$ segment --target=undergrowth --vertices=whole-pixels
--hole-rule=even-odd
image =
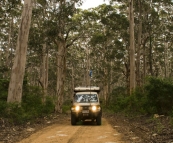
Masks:
[[[109,110],[111,110],[114,112],[122,112],[126,114],[131,114],[135,115],[144,114],[161,114],[171,116],[173,116],[173,80],[171,79],[165,79],[152,77],[148,77],[146,81],[146,84],[140,87],[137,87],[131,95],[128,95],[124,92],[127,90],[123,87],[118,87],[114,89],[110,96],[111,98],[107,107],[105,107]]]
[[[7,103],[7,99],[8,87],[9,81],[7,80],[0,80],[0,118],[5,118],[9,123],[14,124],[21,124],[25,123],[29,121],[31,122],[35,120],[37,118],[42,117],[51,113],[54,112],[54,106],[52,98],[49,96],[46,97],[45,102],[43,102],[43,94],[41,89],[37,87],[28,86],[27,84],[24,84],[23,89],[23,94],[22,101],[19,105],[19,103]]]

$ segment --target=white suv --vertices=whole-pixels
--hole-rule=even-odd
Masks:
[[[71,123],[72,125],[76,125],[76,121],[77,122],[81,120],[90,119],[93,121],[95,121],[96,119],[97,125],[101,125],[102,110],[100,104],[98,93],[99,93],[100,89],[99,87],[78,87],[74,89],[74,93],[75,92],[72,104],[71,111]]]

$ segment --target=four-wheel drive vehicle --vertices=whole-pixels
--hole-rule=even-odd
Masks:
[[[101,125],[102,109],[100,105],[99,97],[98,94],[100,90],[100,88],[98,87],[76,87],[74,90],[74,97],[72,102],[71,113],[71,123],[72,125],[76,125],[76,122],[81,121],[79,120],[85,121],[83,120],[89,119],[93,121],[95,121],[96,119],[97,125]]]

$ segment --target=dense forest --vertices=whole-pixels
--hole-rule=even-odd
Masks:
[[[156,113],[160,114],[173,115],[173,10],[173,0],[111,0],[109,5],[104,4],[97,7],[85,10],[78,8],[82,3],[82,0],[4,0],[0,0],[0,90],[0,117],[12,118],[16,121],[23,121],[31,119],[34,117],[53,112],[63,112],[68,109],[71,100],[73,96],[73,89],[77,86],[98,86],[102,89],[100,95],[103,102],[103,106],[115,112],[123,111],[128,113],[145,114],[152,114]],[[88,75],[92,70],[92,77]]]

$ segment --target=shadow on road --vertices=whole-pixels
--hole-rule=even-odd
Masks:
[[[84,121],[80,121],[75,125],[80,126],[97,126],[97,125],[96,121],[86,120]]]

